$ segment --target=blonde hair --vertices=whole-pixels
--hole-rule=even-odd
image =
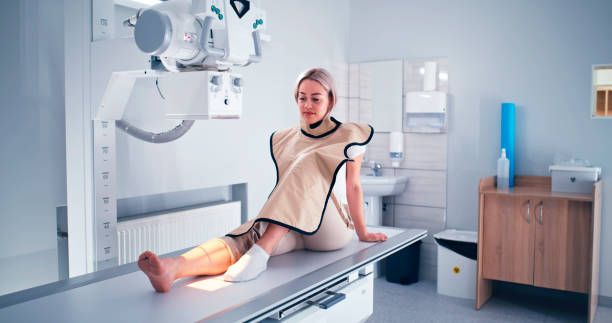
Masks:
[[[337,101],[336,87],[333,78],[330,73],[326,70],[322,68],[313,68],[304,72],[298,77],[294,93],[294,97],[297,103],[298,97],[298,93],[300,84],[305,80],[312,80],[317,82],[328,92],[329,105],[327,113],[328,114],[331,112]]]

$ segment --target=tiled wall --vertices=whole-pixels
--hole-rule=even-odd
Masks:
[[[334,107],[331,115],[335,117],[338,121],[344,122],[350,120],[349,111],[349,65],[343,62],[334,62],[329,65],[329,71],[332,75],[336,86],[337,98],[337,102],[335,107]]]
[[[437,273],[437,250],[432,235],[445,229],[446,219],[447,133],[404,133],[404,159],[398,168],[392,168],[389,156],[389,133],[376,132],[369,145],[366,155],[366,160],[374,160],[383,166],[383,175],[401,175],[410,178],[406,189],[402,194],[384,198],[383,225],[408,228],[422,228],[428,230],[428,235],[421,247],[420,268],[420,279],[435,280]],[[347,111],[343,113],[344,120],[371,124],[372,111],[371,91],[363,80],[369,76],[359,73],[359,64],[350,64],[348,68],[349,72],[349,91]],[[408,91],[421,91],[423,76],[419,71],[426,60],[404,60],[404,94]],[[448,92],[447,74],[438,81],[438,90]],[[447,73],[447,59],[432,59],[438,62],[438,70],[442,73]],[[365,161],[362,174],[372,173]]]

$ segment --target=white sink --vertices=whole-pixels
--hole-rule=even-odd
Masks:
[[[360,178],[363,194],[363,195],[368,196],[379,196],[379,197],[399,194],[405,190],[408,179],[408,177],[404,176],[381,176],[361,175]]]
[[[367,226],[379,226],[383,225],[383,196],[395,195],[404,192],[409,178],[405,176],[383,176],[361,175],[360,178],[364,201],[364,214]],[[377,277],[381,271],[378,263],[374,270],[374,277]]]

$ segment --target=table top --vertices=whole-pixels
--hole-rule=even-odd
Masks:
[[[175,282],[170,293],[155,293],[144,273],[138,271],[125,274],[27,301],[0,309],[0,321],[5,322],[23,321],[88,322],[144,321],[149,322],[193,322],[207,319],[213,322],[243,321],[265,313],[323,281],[336,278],[369,263],[383,258],[425,237],[427,230],[381,227],[369,227],[370,231],[387,233],[388,238],[386,242],[373,243],[359,242],[355,236],[349,244],[340,250],[325,252],[300,250],[270,258],[267,270],[254,280],[240,283],[231,283],[223,281],[221,276],[206,276],[185,278]]]

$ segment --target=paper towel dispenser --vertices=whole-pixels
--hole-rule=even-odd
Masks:
[[[447,128],[447,112],[448,96],[446,92],[434,91],[424,91],[422,92],[407,92],[404,101],[405,112],[404,121],[404,130],[408,132],[445,132]]]

